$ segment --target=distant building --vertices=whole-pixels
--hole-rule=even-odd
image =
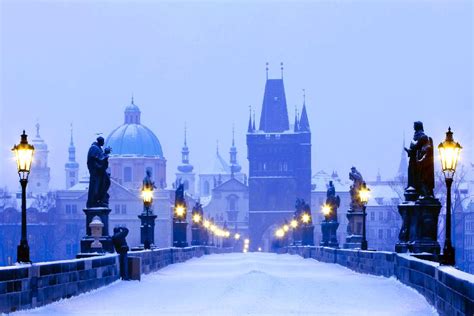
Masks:
[[[38,195],[41,194],[47,194],[49,190],[50,176],[50,169],[48,165],[48,147],[44,140],[40,137],[40,125],[38,122],[36,125],[36,136],[32,139],[31,144],[35,147],[35,151],[33,161],[31,167],[31,171],[29,177],[29,183],[27,189],[28,194]]]
[[[274,228],[293,215],[296,198],[310,202],[311,198],[311,133],[305,103],[303,105],[301,116],[295,118],[295,125],[291,129],[289,123],[286,98],[283,79],[266,79],[259,129],[255,129],[255,120],[249,119],[247,138],[249,169],[249,223],[251,248],[256,249],[261,246],[264,250],[269,248]]]
[[[146,170],[151,171],[152,178],[160,188],[166,188],[166,160],[163,155],[161,144],[155,134],[148,128],[141,124],[141,111],[132,98],[131,104],[126,107],[124,113],[124,123],[111,132],[106,140],[106,146],[111,147],[112,151],[109,160],[109,165],[111,172],[111,177],[120,184],[127,188],[136,190],[140,188]]]

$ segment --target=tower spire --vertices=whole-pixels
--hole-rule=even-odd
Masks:
[[[253,121],[252,128],[254,132],[256,130],[255,121],[255,110],[253,110]]]
[[[283,73],[284,67],[283,66],[283,62],[280,62],[281,75],[281,79],[283,79]]]
[[[298,124],[299,126],[298,118],[298,114],[297,107],[295,104],[295,115],[294,128],[294,132],[298,132],[299,131]]]
[[[235,126],[233,122],[232,129],[232,147],[235,147]]]
[[[184,126],[184,146],[187,147],[187,126],[185,121]]]
[[[40,138],[40,134],[39,130],[40,132],[40,127],[39,120],[37,120],[37,122],[35,126],[36,128],[36,138]]]
[[[73,123],[71,123],[70,126],[70,146],[74,146],[73,137]]]
[[[270,63],[266,62],[266,78],[268,81],[268,76],[269,66],[268,68],[269,64]]]
[[[306,95],[305,93],[305,89],[302,89],[303,93],[303,104],[302,111],[299,123],[299,127],[300,131],[309,132],[310,132],[310,128],[309,121],[307,114],[307,112],[305,102]]]
[[[248,131],[246,132],[251,133],[253,131],[252,126],[252,109],[250,104],[249,107],[249,116]]]

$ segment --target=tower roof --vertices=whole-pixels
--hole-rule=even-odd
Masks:
[[[265,132],[282,132],[289,129],[289,122],[287,110],[287,106],[285,93],[283,79],[267,79],[265,89],[259,129]]]
[[[302,112],[301,115],[299,123],[299,131],[305,132],[309,132],[310,131],[309,120],[308,118],[305,104],[303,104]]]

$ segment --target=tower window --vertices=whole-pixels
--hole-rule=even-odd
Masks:
[[[131,182],[132,180],[132,168],[130,167],[125,167],[124,170],[124,182]]]

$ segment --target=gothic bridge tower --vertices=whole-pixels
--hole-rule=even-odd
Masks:
[[[268,249],[273,235],[273,226],[282,224],[285,219],[290,220],[294,212],[296,198],[304,199],[309,204],[311,197],[311,136],[305,101],[300,116],[296,115],[294,125],[290,127],[283,78],[283,66],[282,69],[282,79],[268,79],[268,67],[259,127],[255,128],[255,117],[250,116],[247,137],[249,168],[249,225],[251,248],[255,250],[262,246],[264,250]]]

